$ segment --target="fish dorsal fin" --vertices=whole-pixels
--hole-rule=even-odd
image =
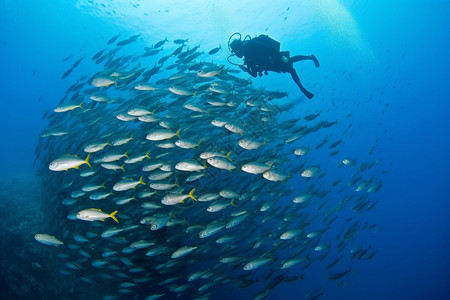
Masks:
[[[100,209],[92,208],[88,209],[90,210],[101,211],[99,212],[103,211]]]

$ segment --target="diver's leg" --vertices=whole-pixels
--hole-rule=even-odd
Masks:
[[[308,99],[314,98],[312,97],[315,95],[305,89],[301,83],[299,78],[295,70],[296,69],[291,69],[289,73],[290,73],[294,81],[298,86],[300,89],[305,95]]]
[[[316,68],[320,66],[319,62],[315,55],[313,54],[312,53],[311,57],[315,64]]]
[[[304,60],[313,60],[313,63],[314,61],[316,67],[319,67],[320,65],[318,60],[315,56],[315,55],[306,56],[302,55],[298,55],[294,56],[289,59],[292,63]]]

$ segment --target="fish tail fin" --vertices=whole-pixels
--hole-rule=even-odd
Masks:
[[[92,167],[89,162],[89,160],[91,153],[89,153],[86,158],[85,161],[85,162],[92,170]]]
[[[194,200],[197,201],[197,200],[194,196],[193,194],[195,190],[195,188],[191,190],[189,194],[189,197]]]
[[[151,112],[151,113],[153,117],[155,117],[155,113],[156,109]]]
[[[175,176],[175,185],[179,187],[180,186],[178,182],[178,180]]]
[[[146,157],[149,159],[151,159],[151,157],[149,155],[149,151],[148,151],[145,156]]]
[[[197,94],[197,92],[194,92],[193,94],[194,98]]]
[[[206,112],[210,117],[211,113],[210,109],[209,108],[207,111],[206,109]]]
[[[267,138],[264,138],[264,140],[263,144],[266,145],[267,145]]]
[[[128,151],[127,151],[123,154],[125,155],[123,156],[128,158],[128,153],[127,155]]]
[[[126,172],[124,166],[126,165],[124,164],[119,168],[122,169],[123,172]]]
[[[112,219],[118,223],[120,222],[118,220],[115,216],[118,211],[115,211],[111,213],[110,216]]]
[[[83,100],[79,105],[80,108],[83,108],[82,104],[85,102]]]
[[[231,206],[236,207],[236,202],[235,204],[234,199],[232,199],[230,203],[230,205],[233,205]]]
[[[230,156],[232,152],[230,151],[226,156],[229,161],[232,162],[232,158],[231,160]]]
[[[146,185],[146,184],[143,180],[143,176],[141,176],[139,180],[139,184],[140,182],[141,184]]]
[[[115,86],[117,87],[117,83],[118,77],[116,77],[116,79],[114,81]]]
[[[197,147],[199,147],[202,140],[201,138],[196,146]]]
[[[134,140],[133,133],[130,137],[131,140]]]
[[[180,135],[181,128],[177,130],[176,135],[178,138],[181,138]]]

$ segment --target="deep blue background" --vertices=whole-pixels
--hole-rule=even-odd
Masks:
[[[192,45],[199,43],[208,50],[220,44],[224,49],[221,59],[225,62],[227,37],[236,31],[252,35],[266,33],[280,41],[283,49],[288,49],[295,54],[315,53],[322,63],[318,71],[306,63],[297,65],[301,79],[316,95],[313,101],[304,104],[305,111],[330,110],[329,114],[338,119],[353,112],[352,136],[342,134],[344,140],[349,140],[355,155],[363,156],[378,137],[377,157],[390,169],[382,178],[384,187],[377,193],[380,203],[369,217],[373,222],[384,225],[384,230],[378,235],[367,237],[379,251],[373,259],[365,263],[359,274],[350,278],[348,287],[338,287],[327,283],[329,293],[322,299],[448,299],[450,280],[450,222],[449,213],[450,130],[448,83],[450,76],[449,4],[443,1],[360,1],[343,1],[341,7],[352,17],[353,23],[340,22],[342,16],[333,16],[331,1],[304,1],[250,2],[244,9],[239,2],[225,5],[211,1],[188,4],[174,1],[133,8],[128,1],[113,7],[120,17],[110,16],[112,2],[104,1],[106,7],[82,1],[72,4],[63,2],[1,1],[0,6],[0,97],[1,101],[0,140],[1,172],[3,176],[32,174],[33,153],[40,132],[46,125],[40,118],[44,112],[55,107],[67,88],[80,76],[92,71],[82,63],[64,82],[59,78],[80,57],[86,55],[86,60],[103,48],[109,38],[121,32],[122,39],[141,31],[144,41],[153,44],[166,36],[170,39],[189,37]],[[288,75],[274,74],[268,77],[255,80],[255,85],[298,93]],[[297,292],[305,290],[295,282],[278,287],[273,294],[274,299],[290,290],[290,299],[296,299]],[[357,26],[357,36],[350,25]],[[61,61],[71,55],[67,63]],[[349,81],[348,73],[354,74]]]

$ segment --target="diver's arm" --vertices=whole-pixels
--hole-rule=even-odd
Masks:
[[[248,73],[254,77],[255,77],[257,76],[253,75],[251,71],[246,66],[242,65],[239,66],[242,71],[243,69],[243,71]]]
[[[247,67],[247,72],[253,77],[257,77],[257,71],[250,67]]]
[[[256,77],[257,75],[257,71],[255,70],[255,66],[247,59],[245,60],[244,61],[244,65],[240,66],[240,68],[244,71],[248,73],[253,77]]]

